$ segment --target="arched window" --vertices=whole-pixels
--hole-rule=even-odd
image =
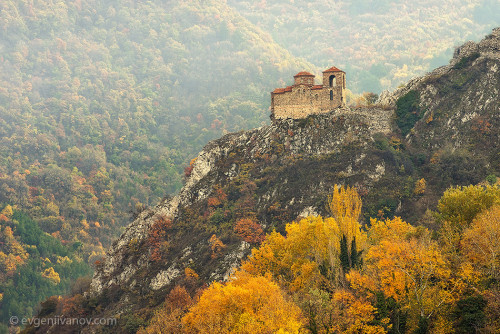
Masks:
[[[331,75],[329,78],[329,86],[331,87],[335,87],[336,85],[336,79],[335,75]]]
[[[330,100],[333,100],[333,91],[330,91]]]

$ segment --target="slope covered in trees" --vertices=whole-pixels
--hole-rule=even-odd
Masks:
[[[436,215],[435,233],[422,226],[416,228],[398,218],[382,220],[374,219],[364,229],[359,222],[361,200],[354,189],[336,187],[329,203],[331,217],[308,217],[300,221],[287,224],[285,236],[275,232],[267,235],[263,242],[242,265],[229,282],[222,285],[218,283],[204,290],[198,300],[175,308],[180,316],[169,319],[167,308],[159,308],[152,321],[141,333],[159,333],[158,328],[176,328],[175,333],[246,333],[245,328],[255,328],[251,333],[264,333],[269,330],[280,333],[471,333],[479,331],[483,333],[497,333],[500,329],[498,318],[500,307],[498,273],[500,245],[498,239],[500,232],[500,188],[496,186],[471,186],[462,188],[451,188],[441,197]],[[287,296],[300,311],[285,302],[279,294]],[[260,296],[264,288],[266,292],[274,284],[281,288]],[[260,307],[268,312],[264,320],[259,321]],[[279,319],[280,314],[288,314],[287,321]],[[252,308],[254,298],[260,298],[260,302]]]
[[[99,252],[128,220],[129,212],[157,203],[161,197],[180,189],[184,167],[204,143],[223,133],[256,126],[267,120],[268,93],[272,88],[283,85],[296,70],[305,69],[317,72],[317,67],[293,57],[299,55],[322,64],[338,63],[337,55],[324,59],[316,55],[326,53],[324,44],[329,41],[323,29],[334,12],[339,14],[339,22],[344,22],[348,12],[363,22],[364,5],[356,3],[304,3],[268,5],[264,2],[251,10],[259,20],[245,10],[245,4],[216,1],[191,1],[182,3],[155,1],[144,2],[91,0],[67,1],[9,1],[2,2],[1,21],[2,36],[0,62],[0,155],[0,203],[19,206],[43,225],[41,229],[69,242],[84,228],[86,234],[78,236],[84,243],[94,245],[85,253]],[[448,29],[454,36],[444,38],[440,43],[458,39],[458,32],[471,25],[477,33],[478,24],[468,22],[468,14],[459,20],[449,19],[461,29]],[[297,42],[278,41],[293,52],[294,56],[274,42],[279,36],[304,41],[303,34],[314,29],[310,43],[301,43],[301,48],[293,47]],[[401,6],[387,4],[391,16],[406,13]],[[376,56],[366,53],[378,65],[397,56]],[[279,17],[277,29],[270,28],[270,14]],[[455,4],[457,16],[466,12],[463,3]],[[283,23],[285,17],[298,17],[293,24]],[[369,37],[374,41],[388,39],[374,33]],[[282,34],[281,23],[295,29]],[[341,52],[356,60],[356,54],[346,49]],[[334,27],[339,36],[356,40]],[[407,10],[411,13],[422,4],[417,3]],[[373,23],[391,21],[379,16]],[[484,7],[474,4],[472,12]],[[290,15],[297,10],[301,15]],[[425,12],[424,16],[437,17]],[[299,28],[307,23],[309,28]]]
[[[286,51],[275,45],[270,37],[250,24],[227,6],[216,1],[179,3],[89,0],[85,1],[6,1],[1,4],[2,38],[0,64],[0,120],[1,124],[0,203],[19,206],[40,223],[44,232],[55,233],[62,240],[70,241],[82,231],[91,232],[79,237],[86,243],[109,245],[109,241],[129,219],[129,212],[143,205],[154,205],[164,196],[180,188],[183,168],[206,141],[223,133],[255,126],[267,118],[267,93],[283,73],[289,74],[306,64],[295,61]]]
[[[40,233],[47,233],[69,247],[79,243],[79,256],[90,265],[99,260],[126,223],[146,206],[157,204],[161,198],[180,189],[184,167],[207,141],[224,133],[257,126],[267,119],[268,94],[282,76],[287,76],[309,65],[292,57],[288,52],[275,44],[269,35],[256,28],[226,5],[218,1],[185,2],[80,0],[76,1],[7,1],[0,2],[0,209],[10,206],[26,213],[38,223]],[[40,289],[35,291],[31,310],[47,294]],[[2,309],[11,313],[10,298],[2,303]],[[3,289],[12,285],[5,275],[0,280]],[[31,315],[24,305],[13,313]],[[20,237],[15,223],[11,228],[15,239]],[[52,293],[62,293],[64,289],[51,289]],[[6,256],[17,256],[6,249]]]
[[[499,332],[500,288],[498,281],[500,218],[500,185],[484,185],[450,188],[443,194],[433,215],[432,231],[423,226],[415,227],[399,218],[371,219],[370,224],[363,224],[361,217],[361,200],[355,188],[335,186],[332,196],[326,201],[329,208],[327,216],[311,216],[286,224],[286,234],[274,232],[266,235],[263,241],[252,250],[252,254],[233,273],[228,282],[217,282],[207,287],[193,269],[187,267],[173,289],[152,308],[152,298],[146,303],[136,300],[142,307],[138,312],[122,314],[115,327],[102,328],[102,331],[150,333],[269,333],[414,333],[495,333]],[[95,303],[105,305],[111,301],[100,298],[87,300],[77,294],[57,302],[57,307],[71,310],[65,315],[76,314],[91,316],[96,315]],[[108,297],[117,300],[116,291],[108,293]],[[50,312],[41,316],[52,316]]]
[[[286,34],[293,41],[276,40],[281,35],[267,25],[261,24],[236,3],[212,0],[183,2],[110,0],[36,1],[7,0],[0,4],[0,208],[27,213],[37,224],[30,228],[49,240],[59,240],[63,247],[76,247],[79,259],[91,264],[99,258],[128,221],[147,206],[156,205],[163,196],[180,189],[184,172],[188,178],[193,167],[184,168],[206,142],[227,132],[254,127],[268,121],[269,90],[288,83],[293,74],[304,69],[317,73],[327,64],[343,65],[336,56],[313,61],[326,39],[311,33],[310,41],[301,33],[305,29],[291,30]],[[266,226],[256,219],[252,207],[256,202],[255,184],[248,176],[258,171],[259,165],[242,166],[240,178],[228,194],[220,193],[202,211],[207,216],[193,215],[195,225],[218,232],[209,245],[214,258],[223,253],[227,237],[236,237],[255,245],[263,239]],[[25,252],[18,250],[24,246],[19,225],[13,220],[1,225],[13,247],[3,249],[6,267],[11,274],[24,268],[44,278],[56,282],[57,273],[65,283],[59,268],[30,264]],[[404,194],[398,188],[382,203],[369,202],[371,212],[380,208],[383,215],[392,215],[397,208],[397,199],[412,198],[416,174],[403,170],[398,175],[397,182],[406,179]],[[25,302],[21,297],[8,297],[2,306],[18,298],[24,304],[15,311],[30,313],[42,296],[63,291],[67,284],[60,284],[57,289],[39,289],[40,294]],[[381,138],[382,151],[387,149],[394,168],[411,165],[399,149],[398,138],[387,148]],[[157,265],[171,246],[162,240],[164,233],[157,233],[151,240]],[[463,19],[453,16],[447,21],[456,23],[458,33],[465,25],[477,33],[483,27],[467,21],[469,15],[459,3],[456,12],[465,14]],[[259,157],[267,163],[289,148],[275,140],[272,152],[265,152]],[[283,220],[292,214],[278,205],[270,207],[269,217]],[[291,17],[289,4],[279,4],[273,10],[279,19]],[[312,24],[321,34],[330,17],[323,16],[318,25],[298,15],[298,19]],[[292,44],[294,39],[310,42],[309,56]],[[307,17],[317,11],[306,10],[305,3],[297,2],[294,6]],[[267,179],[258,180],[265,188],[278,173],[268,170]],[[1,277],[2,290],[13,286],[9,275]],[[372,66],[374,76],[386,72],[385,62],[383,67]],[[359,69],[343,66],[355,78]],[[346,49],[341,53],[358,56],[360,52]],[[484,11],[477,15],[489,17],[496,11]],[[386,40],[382,33],[371,36],[375,40]],[[353,13],[362,21],[369,13]],[[383,57],[373,57],[380,63],[391,59]],[[310,3],[320,9],[328,3]],[[486,2],[481,8],[493,8],[494,4]],[[354,79],[353,88],[363,90]],[[130,243],[131,250],[141,245]],[[360,41],[355,48],[368,43]],[[372,77],[362,74],[368,82]]]
[[[140,214],[107,253],[107,258],[96,269],[89,291],[75,310],[93,317],[121,317],[114,328],[102,327],[102,331],[135,331],[143,327],[145,331],[166,327],[181,331],[183,325],[203,332],[208,328],[238,329],[275,318],[281,329],[293,330],[297,321],[314,331],[365,331],[448,332],[460,327],[462,332],[470,332],[470,325],[497,331],[497,293],[493,271],[496,267],[496,250],[486,252],[485,243],[476,240],[481,233],[493,247],[496,233],[494,226],[485,222],[496,220],[498,160],[498,100],[500,29],[496,29],[479,43],[468,43],[459,48],[451,64],[410,82],[393,93],[383,95],[384,106],[343,109],[298,120],[284,120],[256,129],[229,134],[207,144],[186,170],[186,183],[179,194]],[[206,284],[230,279],[233,272],[250,254],[254,246],[255,262],[241,268],[269,287],[277,283],[281,291],[273,288],[276,304],[241,299],[242,305],[228,309],[223,301],[209,311],[195,306],[198,296],[206,304],[225,299],[228,291],[238,291],[239,296],[252,295],[252,280],[217,286],[211,296],[203,296]],[[302,309],[302,316],[293,317],[292,323],[281,322],[278,309],[274,308],[270,318],[263,320],[261,311],[270,305],[282,305],[287,309],[287,295]],[[363,209],[354,194],[348,202],[355,205],[328,205],[342,202],[338,193],[327,200],[334,184],[345,184],[355,188],[363,202]],[[449,188],[478,184],[467,188]],[[88,326],[74,330],[91,330]]]
[[[37,313],[39,303],[51,296],[66,294],[72,286],[76,291],[87,288],[92,268],[82,259],[83,249],[82,245],[79,241],[64,246],[60,240],[43,232],[36,222],[31,219],[25,214],[17,210],[13,210],[11,206],[6,206],[0,215],[0,311],[0,332],[7,332],[6,326],[12,316],[23,317],[29,317]]]
[[[447,64],[454,48],[468,39],[477,40],[497,25],[500,20],[500,2],[493,0],[456,1],[452,0],[439,1],[431,0],[401,1],[389,0],[353,0],[339,1],[323,0],[305,1],[301,0],[289,1],[248,1],[228,0],[229,4],[234,7],[254,24],[271,33],[276,42],[288,49],[291,53],[322,67],[334,64],[347,72],[349,87],[356,92],[371,91],[379,93],[381,90],[393,88],[417,75],[421,75],[435,67]]]

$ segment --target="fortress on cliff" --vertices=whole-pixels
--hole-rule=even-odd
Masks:
[[[345,72],[335,67],[331,67],[323,72],[323,80],[321,85],[315,85],[314,80],[315,76],[308,72],[300,72],[294,76],[294,84],[285,88],[278,88],[271,92],[271,119],[284,119],[288,118],[297,119],[304,118],[311,114],[325,113],[333,110],[339,107],[345,106],[345,93],[346,85]]]

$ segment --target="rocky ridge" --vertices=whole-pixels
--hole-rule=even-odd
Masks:
[[[396,101],[402,96],[412,90],[420,90],[429,95],[422,100],[427,101],[432,100],[435,90],[432,86],[433,79],[437,77],[445,76],[455,69],[459,63],[474,55],[478,55],[474,61],[480,62],[486,60],[491,60],[495,61],[500,59],[500,27],[493,29],[492,33],[478,43],[471,41],[466,42],[455,50],[453,57],[450,61],[449,65],[442,66],[423,76],[411,79],[407,84],[393,91],[385,91],[380,94],[377,104],[392,107],[396,107]],[[498,87],[492,86],[498,94]],[[493,73],[496,73],[496,69],[493,69]]]
[[[122,235],[108,251],[104,264],[95,274],[91,284],[90,295],[98,295],[107,287],[117,284],[128,284],[135,285],[131,281],[134,275],[141,267],[148,266],[148,255],[146,252],[136,263],[123,266],[128,244],[133,240],[143,240],[147,235],[148,229],[158,217],[165,216],[176,219],[180,207],[187,206],[207,199],[213,191],[213,183],[226,183],[238,175],[237,166],[232,164],[225,170],[217,169],[218,165],[226,159],[233,152],[244,150],[245,159],[253,159],[259,150],[271,150],[276,134],[281,134],[284,139],[281,144],[287,147],[286,154],[280,157],[272,155],[270,159],[277,161],[294,155],[309,156],[320,156],[340,152],[347,141],[363,142],[365,146],[373,141],[373,135],[381,133],[389,133],[393,131],[392,118],[393,111],[374,108],[359,108],[352,110],[348,108],[343,108],[326,115],[313,116],[305,120],[283,120],[257,129],[227,135],[206,145],[196,159],[191,173],[180,193],[172,198],[164,201],[155,208],[143,211],[135,221],[130,224]],[[150,280],[149,285],[153,290],[157,290],[169,284],[182,271],[174,266],[167,266]],[[248,253],[249,245],[242,242],[233,255],[229,253],[225,262],[237,262]],[[375,180],[384,173],[384,164],[375,164],[374,168],[365,171],[368,179]],[[213,279],[227,278],[230,271],[218,268],[208,275]],[[299,201],[294,201],[298,211],[310,210],[314,212],[321,210],[307,206],[301,207]],[[330,131],[327,124],[342,123],[338,132]],[[213,179],[213,174],[222,174],[227,180]],[[354,174],[352,166],[347,166],[345,174]],[[272,194],[268,193],[262,197],[268,198],[267,202],[271,202]],[[310,128],[310,124],[315,124],[315,128]],[[185,256],[179,253],[179,258]]]
[[[450,64],[412,81],[394,92],[381,94],[378,106],[353,109],[345,108],[299,120],[285,119],[257,129],[229,134],[207,144],[197,157],[180,193],[161,202],[157,207],[145,210],[131,223],[109,251],[105,260],[96,270],[90,288],[86,295],[93,317],[117,317],[150,309],[162,302],[170,289],[177,284],[184,284],[193,291],[198,287],[216,280],[224,280],[250,251],[252,245],[234,234],[233,227],[238,218],[254,216],[264,231],[284,232],[285,223],[310,214],[326,214],[325,201],[334,184],[348,184],[357,188],[363,199],[364,217],[400,215],[411,223],[418,223],[425,210],[433,207],[444,190],[451,185],[478,183],[489,174],[500,175],[499,135],[500,121],[500,29],[496,29],[480,43],[469,42],[458,49]],[[169,248],[160,261],[153,261],[148,238],[151,228],[163,216],[173,221],[167,237]],[[405,136],[398,126],[404,114],[399,106],[404,99],[410,99],[412,109],[408,112],[419,116]],[[428,183],[424,194],[414,193],[415,183],[423,177]],[[199,276],[197,283],[187,282],[185,268],[193,269]],[[215,234],[224,245],[215,253],[210,240]],[[210,204],[219,191],[224,194],[224,204]],[[100,327],[83,327],[82,332],[100,332]]]

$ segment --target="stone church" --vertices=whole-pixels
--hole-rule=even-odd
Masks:
[[[339,107],[345,106],[345,93],[346,85],[345,72],[335,67],[331,67],[323,72],[323,80],[321,85],[315,85],[314,80],[315,76],[308,72],[300,72],[294,76],[294,84],[285,88],[278,88],[271,92],[271,119],[283,119],[290,118],[297,119],[304,118],[311,114],[325,113],[333,110]]]

